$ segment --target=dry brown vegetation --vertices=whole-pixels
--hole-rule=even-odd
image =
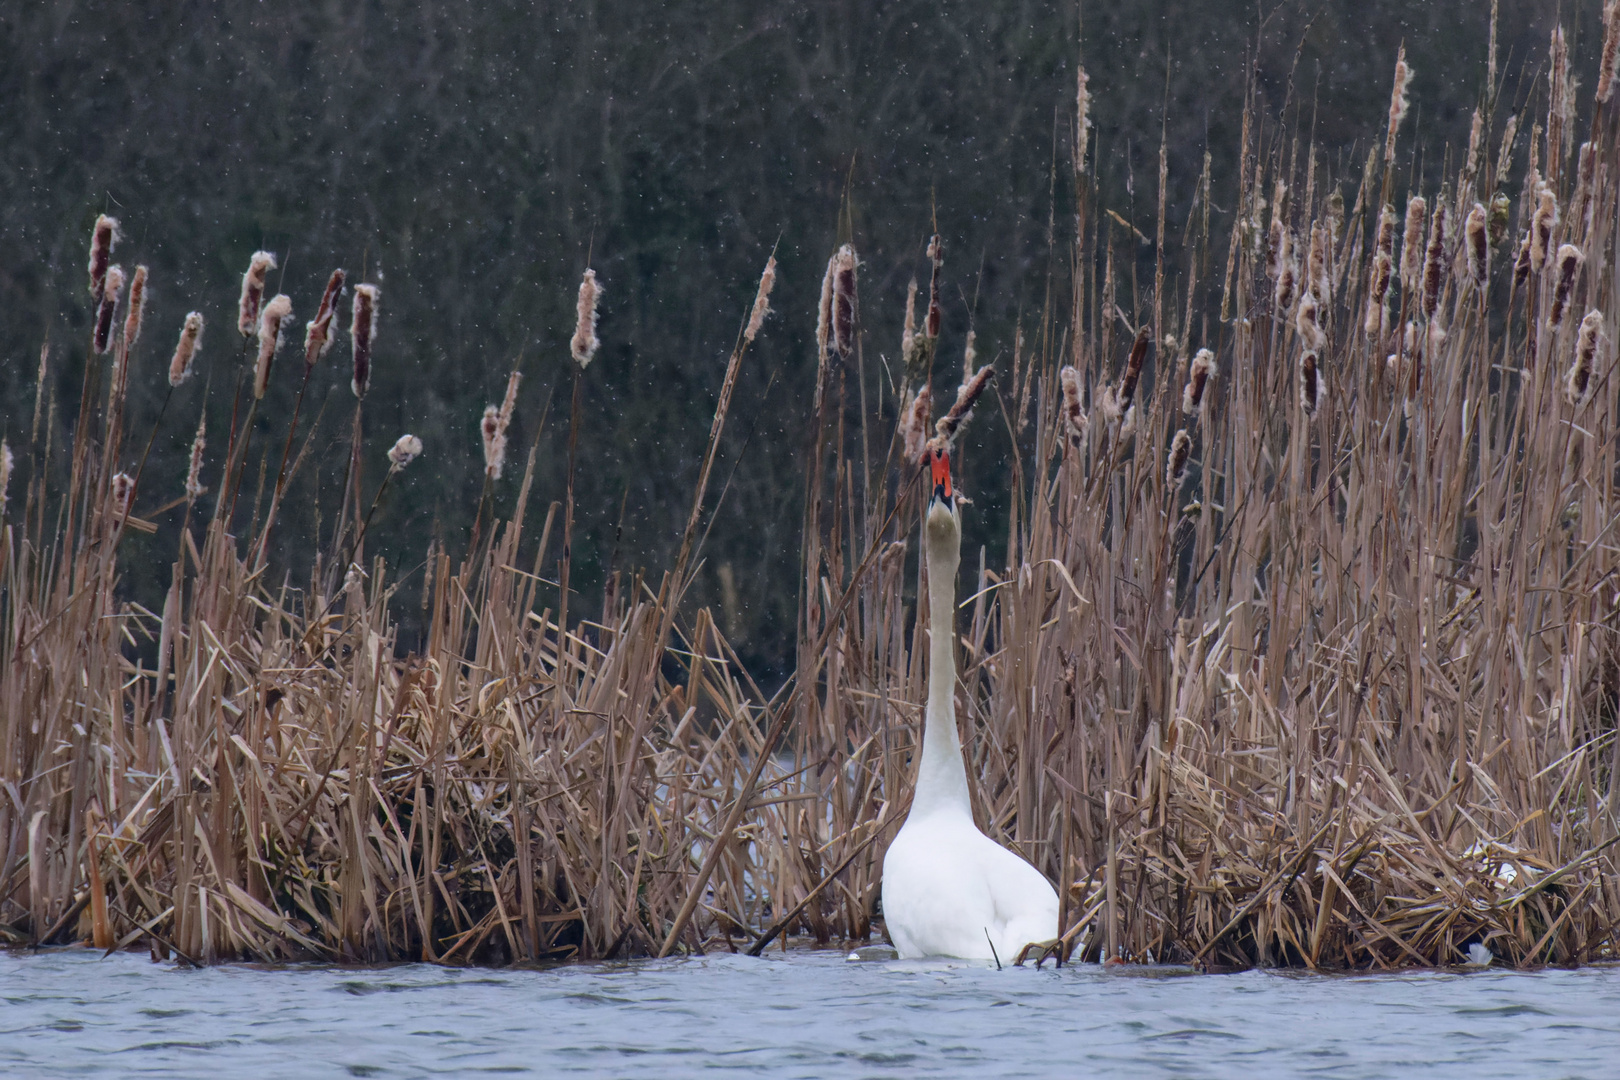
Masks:
[[[1402,83],[1362,170],[1334,179],[1309,144],[1248,112],[1239,190],[1219,197],[1203,183],[1179,269],[1167,265],[1163,194],[1146,301],[1123,298],[1139,238],[1086,205],[1085,159],[1076,160],[1072,269],[1007,355],[976,423],[1004,427],[1017,453],[1005,567],[979,566],[961,585],[959,711],[981,825],[1063,883],[1063,931],[1079,955],[1341,968],[1458,963],[1475,942],[1517,966],[1614,956],[1620,800],[1620,566],[1615,363],[1620,136],[1607,70],[1579,103],[1555,37],[1543,111],[1511,120],[1484,94],[1474,139],[1443,179],[1396,206]],[[187,516],[162,612],[119,601],[117,552],[123,531],[151,526],[121,504],[143,456],[120,417],[131,340],[111,329],[111,362],[89,357],[66,489],[51,491],[48,443],[21,456],[0,549],[4,595],[0,698],[0,932],[19,942],[84,938],[203,962],[241,956],[486,961],[766,946],[779,933],[856,940],[872,935],[884,844],[904,817],[923,698],[926,611],[919,612],[915,396],[943,365],[937,243],[892,383],[865,361],[852,255],[829,263],[809,447],[797,672],[774,698],[753,685],[707,610],[683,613],[730,388],[759,325],[739,334],[676,564],[659,577],[615,580],[594,622],[566,619],[572,492],[541,514],[531,452],[511,520],[480,523],[459,554],[439,550],[425,569],[426,647],[402,656],[389,610],[418,598],[363,552],[366,525],[384,497],[361,482],[397,432],[368,443],[356,407],[353,466],[332,548],[280,585],[264,565],[264,485],[234,513],[245,454],[231,431],[214,513],[141,486],[136,510]],[[1237,207],[1229,236],[1211,235],[1212,202]]]

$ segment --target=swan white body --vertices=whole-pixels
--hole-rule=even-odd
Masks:
[[[942,956],[1010,962],[1027,943],[1050,940],[1058,935],[1058,897],[1053,887],[1033,865],[980,832],[973,820],[954,707],[955,662],[953,653],[955,584],[960,548],[960,525],[950,492],[948,468],[940,454],[935,461],[936,492],[928,510],[926,526],[931,641],[928,698],[914,800],[904,824],[887,851],[883,864],[882,899],[885,924],[900,957]]]

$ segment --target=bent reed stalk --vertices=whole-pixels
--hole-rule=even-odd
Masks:
[[[1125,302],[1111,230],[1082,209],[1064,313],[1050,303],[989,387],[981,370],[956,400],[981,392],[1015,443],[1005,566],[978,559],[960,621],[958,707],[978,824],[1060,883],[1063,944],[1079,957],[1356,970],[1461,963],[1476,942],[1518,967],[1613,959],[1620,916],[1620,491],[1614,441],[1620,142],[1605,69],[1578,168],[1568,168],[1574,107],[1560,97],[1510,200],[1517,121],[1481,113],[1466,164],[1449,182],[1411,193],[1402,236],[1392,192],[1410,75],[1402,59],[1365,168],[1340,182],[1294,134],[1250,110],[1242,120],[1240,185],[1231,200],[1204,198],[1172,267],[1160,197],[1155,292]],[[764,947],[793,933],[824,943],[874,935],[884,847],[906,814],[921,726],[928,616],[919,563],[919,448],[927,434],[937,339],[953,332],[937,302],[946,261],[938,237],[928,240],[929,309],[920,326],[907,300],[904,378],[870,411],[843,387],[863,377],[854,246],[836,248],[824,287],[808,465],[798,670],[773,698],[755,686],[707,609],[681,606],[702,567],[698,525],[736,374],[767,310],[773,257],[732,351],[678,560],[662,580],[607,591],[599,618],[569,624],[570,599],[540,577],[549,556],[567,579],[574,511],[569,485],[560,538],[528,521],[536,471],[532,450],[513,512],[458,558],[439,545],[425,570],[426,644],[402,652],[388,601],[397,583],[385,562],[306,568],[308,588],[275,587],[252,541],[242,551],[221,513],[190,535],[203,431],[199,425],[185,501],[186,530],[160,617],[118,598],[116,543],[127,488],[87,370],[66,490],[51,491],[41,448],[0,532],[0,936],[19,944],[82,940],[200,964],[240,957],[495,962]],[[599,346],[594,272],[579,296],[569,458],[580,436],[579,375]],[[92,235],[92,299],[108,309],[115,223],[103,218]],[[356,398],[368,380],[375,292],[356,291]],[[1094,206],[1082,149],[1072,164],[1078,206]],[[1082,75],[1073,132],[1083,148],[1092,104]],[[1211,235],[1212,202],[1237,207],[1226,241]],[[241,328],[263,300],[262,273],[249,272]],[[87,365],[111,346],[99,309]],[[888,449],[869,456],[868,430],[891,424]],[[388,476],[421,450],[401,437]]]

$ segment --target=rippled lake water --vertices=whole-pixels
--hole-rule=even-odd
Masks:
[[[195,972],[152,963],[143,956],[71,950],[0,954],[0,1076],[407,1077],[500,1074],[680,1077],[721,1070],[766,1077],[1006,1076],[1213,1077],[1614,1077],[1620,1074],[1620,969],[1606,968],[1524,974],[1498,972],[1322,977],[1255,972],[1225,976],[1113,974],[1090,967],[1003,970],[955,963],[848,961],[838,952],[810,952],[495,971],[411,965],[377,969],[221,967]]]

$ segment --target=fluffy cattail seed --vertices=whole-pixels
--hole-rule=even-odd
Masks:
[[[1213,353],[1209,348],[1203,348],[1198,351],[1192,361],[1182,400],[1182,412],[1191,415],[1201,415],[1204,409],[1209,382],[1218,372]]]
[[[500,429],[500,408],[492,404],[486,407],[480,425],[486,474],[492,480],[499,480],[504,466],[505,452],[505,438]]]
[[[1476,202],[1470,210],[1465,221],[1465,232],[1468,272],[1477,288],[1483,290],[1488,282],[1489,272],[1489,244],[1487,236],[1487,213],[1483,204]]]
[[[305,351],[305,367],[311,367],[330,350],[333,340],[331,325],[335,315],[335,305],[341,294],[346,278],[343,269],[336,269],[331,275],[322,296],[315,318],[306,324]]]
[[[1576,277],[1584,260],[1583,253],[1575,245],[1565,243],[1558,249],[1556,261],[1558,273],[1553,302],[1548,315],[1548,327],[1556,329],[1561,324]]]
[[[1424,269],[1422,302],[1425,316],[1432,319],[1438,307],[1440,296],[1444,287],[1446,274],[1450,263],[1447,230],[1448,222],[1447,199],[1443,197],[1438,200],[1432,219]]]
[[[1313,292],[1307,291],[1301,295],[1297,308],[1295,324],[1296,330],[1305,349],[1309,351],[1319,351],[1326,347],[1326,336],[1320,325],[1318,304]]]
[[[928,434],[928,423],[931,411],[931,389],[925,385],[919,389],[902,417],[901,430],[903,453],[906,461],[910,463],[920,462],[926,449]]]
[[[1277,317],[1285,318],[1292,307],[1296,294],[1296,283],[1299,270],[1298,260],[1291,256],[1282,263],[1276,282],[1274,293],[1274,311]]]
[[[1300,385],[1301,403],[1308,418],[1314,419],[1320,411],[1325,395],[1317,354],[1313,352],[1305,352],[1301,360],[1301,381]]]
[[[200,481],[204,451],[206,446],[205,429],[206,411],[200,416],[198,426],[191,449],[189,467],[184,489],[187,503],[193,502],[206,491]]]
[[[250,266],[244,274],[239,302],[238,331],[244,337],[253,337],[258,329],[260,312],[268,271],[277,267],[275,255],[263,250],[254,253],[250,258]]]
[[[744,335],[745,341],[751,344],[756,338],[769,311],[769,297],[775,283],[777,262],[773,255],[769,258],[760,280],[756,297]]]
[[[1185,476],[1187,463],[1190,455],[1191,438],[1186,429],[1179,429],[1174,435],[1168,456],[1166,475],[1166,484],[1173,492],[1179,487]]]
[[[121,516],[127,515],[134,492],[134,480],[127,473],[119,472],[111,479],[110,488],[114,512]]]
[[[125,282],[125,274],[120,266],[114,265],[107,268],[105,272],[93,338],[93,345],[96,353],[103,354],[108,353],[111,343],[115,309]]]
[[[585,272],[578,292],[576,329],[571,342],[571,355],[582,371],[588,367],[600,345],[597,335],[598,308],[601,292],[594,270],[588,268]]]
[[[1410,295],[1419,289],[1423,267],[1423,235],[1427,214],[1426,200],[1421,196],[1412,196],[1406,212],[1401,255],[1401,282],[1404,295]]]
[[[834,348],[842,358],[848,358],[854,350],[854,332],[856,308],[857,262],[855,251],[851,244],[843,244],[834,255],[831,335]]]
[[[356,286],[352,310],[351,334],[353,350],[353,373],[351,383],[351,390],[357,398],[363,398],[368,389],[378,304],[380,297],[378,287],[370,283]]]
[[[1531,233],[1530,259],[1531,267],[1538,273],[1544,268],[1550,253],[1552,236],[1559,219],[1559,209],[1556,197],[1550,187],[1541,185],[1538,196],[1538,206],[1533,219]]]
[[[405,434],[400,437],[388,452],[392,472],[400,471],[422,452],[423,444],[419,438],[411,434]]]
[[[1075,367],[1065,365],[1060,371],[1060,382],[1063,395],[1063,412],[1066,430],[1069,438],[1077,444],[1084,438],[1089,426],[1089,421],[1082,408],[1080,379]]]
[[[1385,162],[1393,162],[1397,133],[1407,111],[1409,103],[1407,95],[1408,86],[1413,72],[1405,60],[1404,44],[1399,52],[1394,74],[1394,78],[1385,148]]]
[[[291,316],[292,306],[290,298],[285,294],[278,294],[262,309],[258,337],[259,347],[255,372],[254,391],[255,400],[262,399],[267,389],[273,359],[284,338],[284,327]]]
[[[93,302],[99,304],[102,298],[103,283],[110,263],[111,252],[120,237],[118,220],[102,213],[97,219],[93,228],[89,262],[89,284]]]
[[[178,387],[189,377],[194,357],[204,326],[204,318],[200,312],[192,311],[186,316],[169,369],[168,379],[171,387]]]
[[[1580,325],[1574,359],[1566,380],[1565,393],[1568,401],[1578,407],[1585,404],[1591,393],[1590,381],[1596,354],[1602,334],[1604,319],[1601,311],[1594,309],[1586,314]]]
[[[1383,251],[1375,253],[1370,274],[1368,305],[1363,328],[1369,338],[1382,338],[1388,331],[1389,316],[1387,298],[1393,271],[1393,265],[1389,254]]]
[[[138,265],[131,283],[124,330],[124,347],[126,351],[132,347],[139,336],[142,324],[146,299],[146,285],[149,269],[144,265]]]

